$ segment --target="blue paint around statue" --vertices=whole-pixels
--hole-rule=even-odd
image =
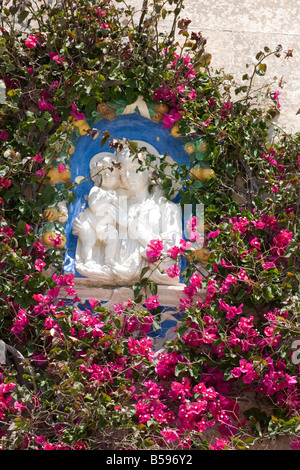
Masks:
[[[103,119],[93,127],[101,132],[107,131],[111,136],[117,139],[125,138],[131,141],[140,140],[150,143],[162,156],[165,152],[172,157],[174,161],[180,165],[185,164],[189,166],[189,157],[183,147],[181,139],[173,137],[169,131],[164,129],[161,124],[156,123],[136,113],[117,116],[114,120],[110,121]],[[83,277],[75,270],[75,255],[77,239],[72,233],[72,228],[74,220],[87,205],[87,196],[93,185],[92,181],[88,180],[76,186],[73,190],[76,196],[74,201],[68,208],[68,220],[65,225],[66,237],[66,252],[64,262],[64,269],[66,273],[74,273],[76,277]],[[74,183],[78,176],[90,178],[89,162],[94,155],[101,152],[115,152],[109,146],[108,141],[101,147],[101,136],[94,141],[92,137],[86,136],[79,137],[76,143],[75,150],[70,159],[71,173],[71,179]],[[174,202],[179,202],[175,198]]]

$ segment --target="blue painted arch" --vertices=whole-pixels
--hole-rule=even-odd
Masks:
[[[132,141],[140,140],[150,143],[162,156],[165,152],[172,157],[174,161],[180,165],[190,165],[189,156],[184,149],[181,139],[172,135],[169,130],[163,129],[162,125],[144,117],[137,113],[120,115],[111,121],[103,119],[92,127],[102,132],[108,131],[113,138],[120,139],[125,138]],[[68,206],[68,220],[65,225],[66,237],[66,252],[64,262],[64,271],[67,273],[74,273],[76,277],[83,277],[75,270],[75,255],[77,239],[72,233],[72,228],[74,220],[86,206],[86,198],[93,185],[92,181],[87,181],[76,186],[73,190],[75,194],[75,201]],[[109,146],[108,141],[100,148],[101,136],[94,141],[90,136],[85,135],[78,138],[76,143],[75,150],[70,159],[71,182],[74,182],[78,176],[85,177],[90,177],[89,163],[92,157],[98,153],[103,152],[114,152]]]

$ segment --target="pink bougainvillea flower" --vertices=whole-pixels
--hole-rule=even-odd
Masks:
[[[224,101],[223,106],[225,110],[226,114],[229,114],[230,109],[232,105],[233,104],[229,101],[226,102],[225,103]]]
[[[211,119],[207,119],[206,121],[201,123],[202,126],[205,127],[209,127],[209,125],[211,121]]]
[[[50,242],[53,243],[54,247],[56,247],[60,245],[62,241],[61,238],[61,234],[58,234],[57,238],[56,236],[55,238],[50,236],[49,239]]]
[[[298,164],[300,168],[300,154],[298,157]]]
[[[214,446],[211,443],[210,445],[210,449],[213,450],[225,450],[227,449],[229,445],[229,441],[225,438],[220,438],[222,439],[216,439],[216,442]]]
[[[6,140],[8,137],[8,133],[6,131],[2,130],[0,130],[0,140]]]
[[[209,106],[209,107],[213,107],[216,103],[216,101],[212,99],[208,99],[207,102]]]
[[[29,35],[25,41],[25,44],[28,49],[32,49],[32,48],[36,47],[36,46],[39,42],[37,38],[33,35]]]
[[[229,306],[228,304],[223,301],[223,299],[219,299],[219,306],[220,310],[226,310],[226,317],[227,319],[231,319],[242,313],[243,302],[239,307],[232,306]]]
[[[29,320],[26,313],[26,310],[22,309],[19,309],[18,312],[16,319],[12,328],[11,327],[11,331],[15,334],[19,334],[20,333],[24,330],[25,326],[29,324]]]
[[[202,287],[202,282],[203,278],[198,274],[197,273],[193,273],[190,279],[190,285],[192,285],[194,287]]]
[[[39,100],[38,103],[39,109],[42,111],[48,111],[52,112],[53,111],[53,107],[51,103],[44,100]]]
[[[158,260],[163,250],[164,246],[163,241],[158,239],[154,239],[156,240],[151,240],[150,242],[147,246],[146,254],[150,262],[154,262]]]
[[[197,96],[197,94],[195,90],[193,89],[188,95],[188,97],[192,100],[194,100]]]
[[[231,274],[228,274],[226,278],[220,289],[220,292],[223,294],[227,293],[229,290],[231,285],[237,283],[237,281],[236,277]]]
[[[293,233],[288,231],[287,229],[284,229],[280,231],[280,233],[273,238],[273,245],[271,246],[271,250],[272,254],[276,254],[278,256],[283,256],[286,250],[288,245],[292,239],[293,237]]]
[[[61,122],[61,118],[58,114],[56,110],[53,116],[53,120],[57,122]]]
[[[177,432],[173,429],[166,429],[161,431],[161,435],[163,436],[167,443],[171,443],[177,440],[179,440],[179,436]]]
[[[156,295],[154,295],[149,298],[146,298],[145,301],[145,305],[147,309],[151,310],[156,308],[160,305],[158,301],[158,296]]]
[[[66,61],[64,57],[61,57],[57,54],[53,52],[50,52],[49,55],[50,60],[52,60],[61,65],[61,64],[63,64],[61,63]]]
[[[126,320],[126,328],[128,332],[132,332],[137,330],[139,327],[139,322],[137,318],[136,317],[132,317]]]
[[[20,402],[16,401],[14,403],[14,408],[21,413],[26,407],[26,404],[24,402]]]
[[[300,450],[300,439],[295,439],[291,441],[290,444],[290,448],[294,450]]]
[[[177,246],[173,246],[175,247],[172,247],[167,250],[167,254],[171,256],[174,259],[176,259],[178,256],[180,252],[180,250]]]
[[[232,230],[234,231],[238,230],[240,234],[243,234],[246,230],[246,228],[249,224],[249,220],[245,217],[241,217],[238,219],[237,220],[234,216],[233,218],[229,219],[229,222],[234,224],[233,225]]]
[[[173,278],[178,276],[180,275],[180,271],[178,267],[177,263],[175,263],[174,266],[171,267],[166,270],[166,274],[167,273],[169,277]]]
[[[151,314],[151,316],[145,317],[144,316],[142,322],[140,326],[140,331],[146,334],[148,334],[150,332],[152,323],[154,322],[154,318]]]
[[[199,220],[196,218],[198,217],[192,216],[191,219],[189,219],[186,223],[187,229],[192,230],[196,228],[197,228],[198,223],[199,225]]]
[[[62,173],[66,168],[64,165],[60,164],[59,163],[58,168],[59,173]]]
[[[246,374],[242,376],[243,383],[247,384],[252,383],[257,377],[258,379],[258,374],[254,369],[254,367],[252,363],[247,363],[246,359],[242,359],[239,361],[240,365],[239,367],[236,367],[230,371],[232,377],[236,378],[241,377],[242,374]]]
[[[249,278],[245,270],[243,269],[241,269],[237,276],[239,280],[244,281],[250,280],[249,279]]]
[[[164,101],[175,101],[176,103],[176,97],[174,93],[170,91],[170,90],[167,86],[163,86],[154,91],[153,97],[155,101],[163,100]]]
[[[280,106],[279,97],[278,99],[280,92],[278,90],[274,92],[272,96],[273,100],[276,101],[277,105],[277,108],[280,109],[281,105]]]
[[[173,127],[174,123],[178,121],[182,116],[181,115],[176,109],[172,109],[170,113],[171,114],[166,114],[164,115],[162,123],[163,123],[163,129],[168,129],[172,127]]]
[[[50,91],[59,85],[59,82],[58,81],[54,81],[49,88],[48,91]]]
[[[255,238],[254,238],[250,241],[250,245],[254,248],[257,248],[255,249],[260,250],[261,246],[261,245],[257,237]]]
[[[0,187],[5,188],[3,189],[7,189],[12,185],[11,180],[6,180],[6,178],[2,177],[0,179]]]
[[[180,253],[185,253],[185,251],[190,249],[192,247],[192,243],[190,241],[186,241],[183,239],[181,239],[179,243],[179,247]]]
[[[37,259],[35,262],[35,267],[36,271],[41,272],[42,272],[42,271],[44,267],[45,265],[46,267],[46,263],[41,260],[42,259]]]
[[[204,243],[204,238],[203,234],[198,231],[202,227],[199,225],[199,221],[194,215],[191,219],[186,222],[186,226],[188,231],[190,232],[189,237],[189,242],[196,242],[196,240],[199,245]]]
[[[259,230],[263,230],[265,227],[269,227],[273,230],[277,228],[278,224],[275,218],[275,216],[271,216],[263,215],[260,220],[256,221],[253,220],[252,222],[255,227],[256,230],[261,229]]]
[[[267,263],[263,263],[262,266],[263,269],[267,270],[271,269],[276,268],[276,265],[272,262],[265,262]]]
[[[44,159],[41,154],[40,152],[39,154],[38,154],[33,157],[33,160],[39,163],[39,162],[43,162],[44,160]]]
[[[100,10],[100,8],[98,7],[94,7],[95,13],[97,17],[104,17],[106,13],[105,12],[104,10]]]
[[[84,113],[80,113],[78,112],[78,108],[76,104],[73,103],[72,105],[72,109],[71,114],[72,115],[74,116],[76,120],[83,120],[85,118],[85,114]]]
[[[72,445],[72,450],[85,450],[86,448],[86,446],[84,442],[80,441],[77,442],[73,444]]]
[[[264,334],[267,336],[272,336],[274,332],[275,328],[276,327],[266,327],[264,330]]]
[[[209,233],[208,233],[207,237],[208,239],[212,238],[216,238],[220,233],[220,229],[215,230],[217,231],[213,231]]]
[[[44,169],[40,169],[36,171],[35,174],[38,178],[42,178],[45,176],[45,172]]]
[[[97,299],[91,298],[93,299],[89,299],[89,303],[90,305],[93,309],[98,305],[99,301]]]

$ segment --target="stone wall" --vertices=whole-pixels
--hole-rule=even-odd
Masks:
[[[284,84],[283,89],[279,88],[280,94],[281,111],[278,123],[288,132],[298,132],[300,128],[300,114],[296,115],[300,105],[300,32],[299,28],[300,8],[300,2],[293,0],[267,0],[263,2],[259,0],[185,0],[185,8],[181,16],[191,18],[190,31],[200,31],[207,40],[206,50],[212,54],[211,68],[216,69],[223,69],[238,79],[247,71],[246,64],[250,64],[254,61],[256,53],[267,46],[273,51],[279,43],[283,48],[281,59],[269,58],[267,74],[264,78],[268,83],[273,81],[275,75],[278,82],[282,77]],[[130,3],[135,5],[137,10],[141,9],[142,1],[135,0]],[[162,25],[162,29],[169,29],[170,25],[166,19]],[[285,58],[285,54],[288,50],[292,50],[293,57]],[[262,84],[264,79],[257,76],[256,84]]]

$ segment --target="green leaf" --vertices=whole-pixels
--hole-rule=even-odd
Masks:
[[[274,297],[273,295],[271,286],[266,286],[268,287],[264,288],[262,293],[263,297],[266,301],[269,301],[273,299]]]
[[[237,300],[241,300],[245,295],[246,294],[246,290],[240,290],[237,296],[236,297]]]
[[[67,205],[69,205],[73,202],[74,202],[76,198],[76,194],[72,191],[67,191],[66,196],[66,201]]]
[[[147,272],[151,269],[150,268],[149,266],[145,267],[144,267],[141,272],[140,277],[143,278],[146,273]]]
[[[100,147],[102,148],[105,144],[111,137],[109,134],[110,133],[104,133],[102,138],[101,141]]]
[[[175,370],[175,375],[176,377],[182,372],[185,370],[186,370],[186,364],[184,363],[180,363],[176,365]]]
[[[43,118],[42,117],[40,118],[36,121],[36,124],[39,129],[39,130],[44,131],[44,130],[47,125],[47,121]]]
[[[191,377],[197,378],[199,374],[199,370],[197,366],[196,365],[192,365],[191,369],[190,370],[190,374],[193,376]]]
[[[56,197],[56,192],[54,187],[49,185],[45,187],[45,188],[40,196],[40,201],[45,204],[49,204],[53,203]]]
[[[259,64],[258,66],[257,73],[259,75],[265,75],[267,68],[267,66],[264,62],[263,64]]]
[[[142,288],[142,284],[140,283],[135,283],[133,286],[133,290],[134,298],[136,298],[140,292],[141,288]]]
[[[22,23],[27,17],[29,13],[30,12],[25,10],[21,12],[18,16],[18,22]]]
[[[257,60],[259,61],[263,56],[264,58],[264,54],[261,50],[258,54],[257,52],[256,59]]]
[[[157,284],[155,282],[151,282],[150,285],[150,290],[152,294],[152,295],[156,295],[157,293]]]
[[[9,171],[9,167],[7,166],[0,166],[0,177],[5,177]]]
[[[186,331],[187,331],[188,327],[187,325],[183,325],[179,327],[176,332],[178,337],[181,338],[182,338],[182,337]]]

